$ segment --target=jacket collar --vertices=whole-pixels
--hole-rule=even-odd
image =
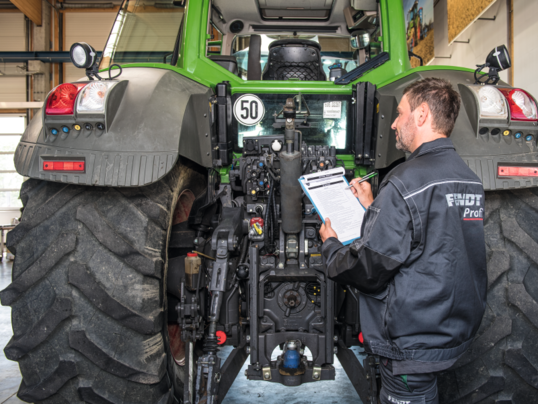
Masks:
[[[430,142],[426,142],[421,145],[411,154],[407,160],[408,161],[425,154],[443,149],[455,149],[455,148],[452,142],[449,138],[439,138]]]

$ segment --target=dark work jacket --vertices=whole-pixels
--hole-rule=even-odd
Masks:
[[[483,227],[484,207],[484,191],[479,179],[460,158],[449,139],[442,138],[421,145],[407,160],[391,171],[381,183],[378,195],[365,214],[362,226],[362,237],[345,247],[335,238],[330,238],[321,246],[328,277],[337,282],[357,288],[360,292],[360,321],[366,350],[374,354],[393,359],[393,374],[408,374],[440,371],[450,367],[469,346],[479,326],[485,309],[487,281],[485,244]]]

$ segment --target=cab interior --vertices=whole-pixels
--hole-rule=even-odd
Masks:
[[[274,80],[309,81],[333,81],[365,63],[382,52],[381,31],[378,3],[374,0],[262,0],[242,1],[214,0],[211,4],[206,55],[209,59],[245,80],[257,80],[270,81]]]

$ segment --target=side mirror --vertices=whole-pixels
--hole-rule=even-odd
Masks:
[[[351,47],[354,49],[363,49],[369,46],[370,42],[370,35],[367,31],[363,30],[359,30],[351,33]]]
[[[501,45],[494,48],[488,55],[486,59],[486,63],[482,65],[477,65],[474,75],[475,77],[475,84],[489,84],[496,85],[500,79],[498,72],[507,69],[511,67],[511,61],[509,53],[505,45]],[[479,75],[485,67],[490,68],[486,76],[485,74]]]

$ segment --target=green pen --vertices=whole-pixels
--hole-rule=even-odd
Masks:
[[[378,175],[378,172],[374,172],[367,175],[357,182],[355,182],[359,184],[370,179]],[[350,185],[345,188],[349,189],[353,187],[353,185]]]

